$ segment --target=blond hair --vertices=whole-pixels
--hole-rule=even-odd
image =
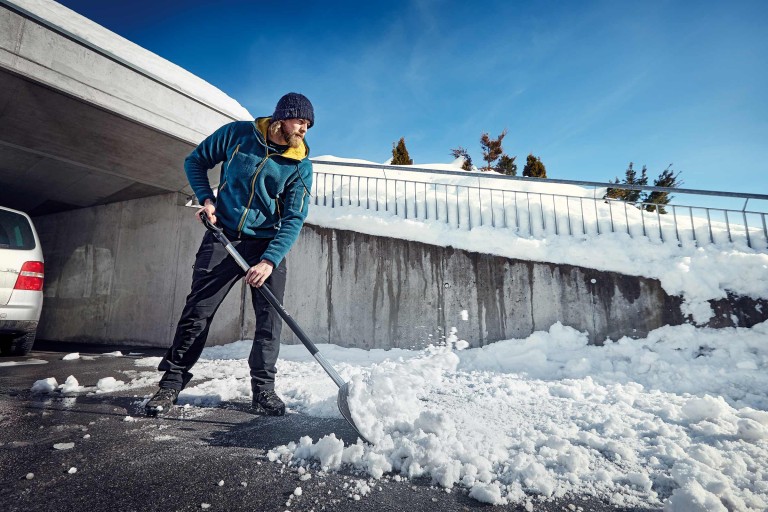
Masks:
[[[271,135],[275,136],[279,133],[282,126],[282,121],[274,121],[270,123],[268,127],[268,131]]]

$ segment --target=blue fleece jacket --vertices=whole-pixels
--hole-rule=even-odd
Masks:
[[[231,232],[255,237],[272,239],[262,258],[278,266],[297,238],[308,212],[312,182],[312,164],[308,158],[309,149],[305,142],[300,148],[290,148],[281,152],[268,142],[266,132],[271,118],[259,118],[252,122],[238,121],[225,125],[201,142],[198,146],[185,160],[185,170],[190,184],[201,205],[207,199],[214,201],[219,224]],[[222,162],[218,194],[214,197],[207,172]]]

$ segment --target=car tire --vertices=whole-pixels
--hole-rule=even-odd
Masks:
[[[26,356],[31,352],[36,336],[36,330],[19,336],[12,340],[10,346],[9,355],[14,356]]]

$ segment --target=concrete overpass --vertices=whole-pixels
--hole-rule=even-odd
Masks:
[[[221,125],[234,120],[248,118],[248,113],[224,94],[195,76],[55,3],[36,0],[0,1],[0,204],[38,215],[174,192],[191,194],[182,169],[183,159],[199,141]]]

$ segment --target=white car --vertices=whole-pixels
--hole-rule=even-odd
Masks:
[[[32,221],[25,213],[0,206],[0,354],[17,356],[26,355],[31,351],[35,338],[43,302],[44,261],[40,242]]]

